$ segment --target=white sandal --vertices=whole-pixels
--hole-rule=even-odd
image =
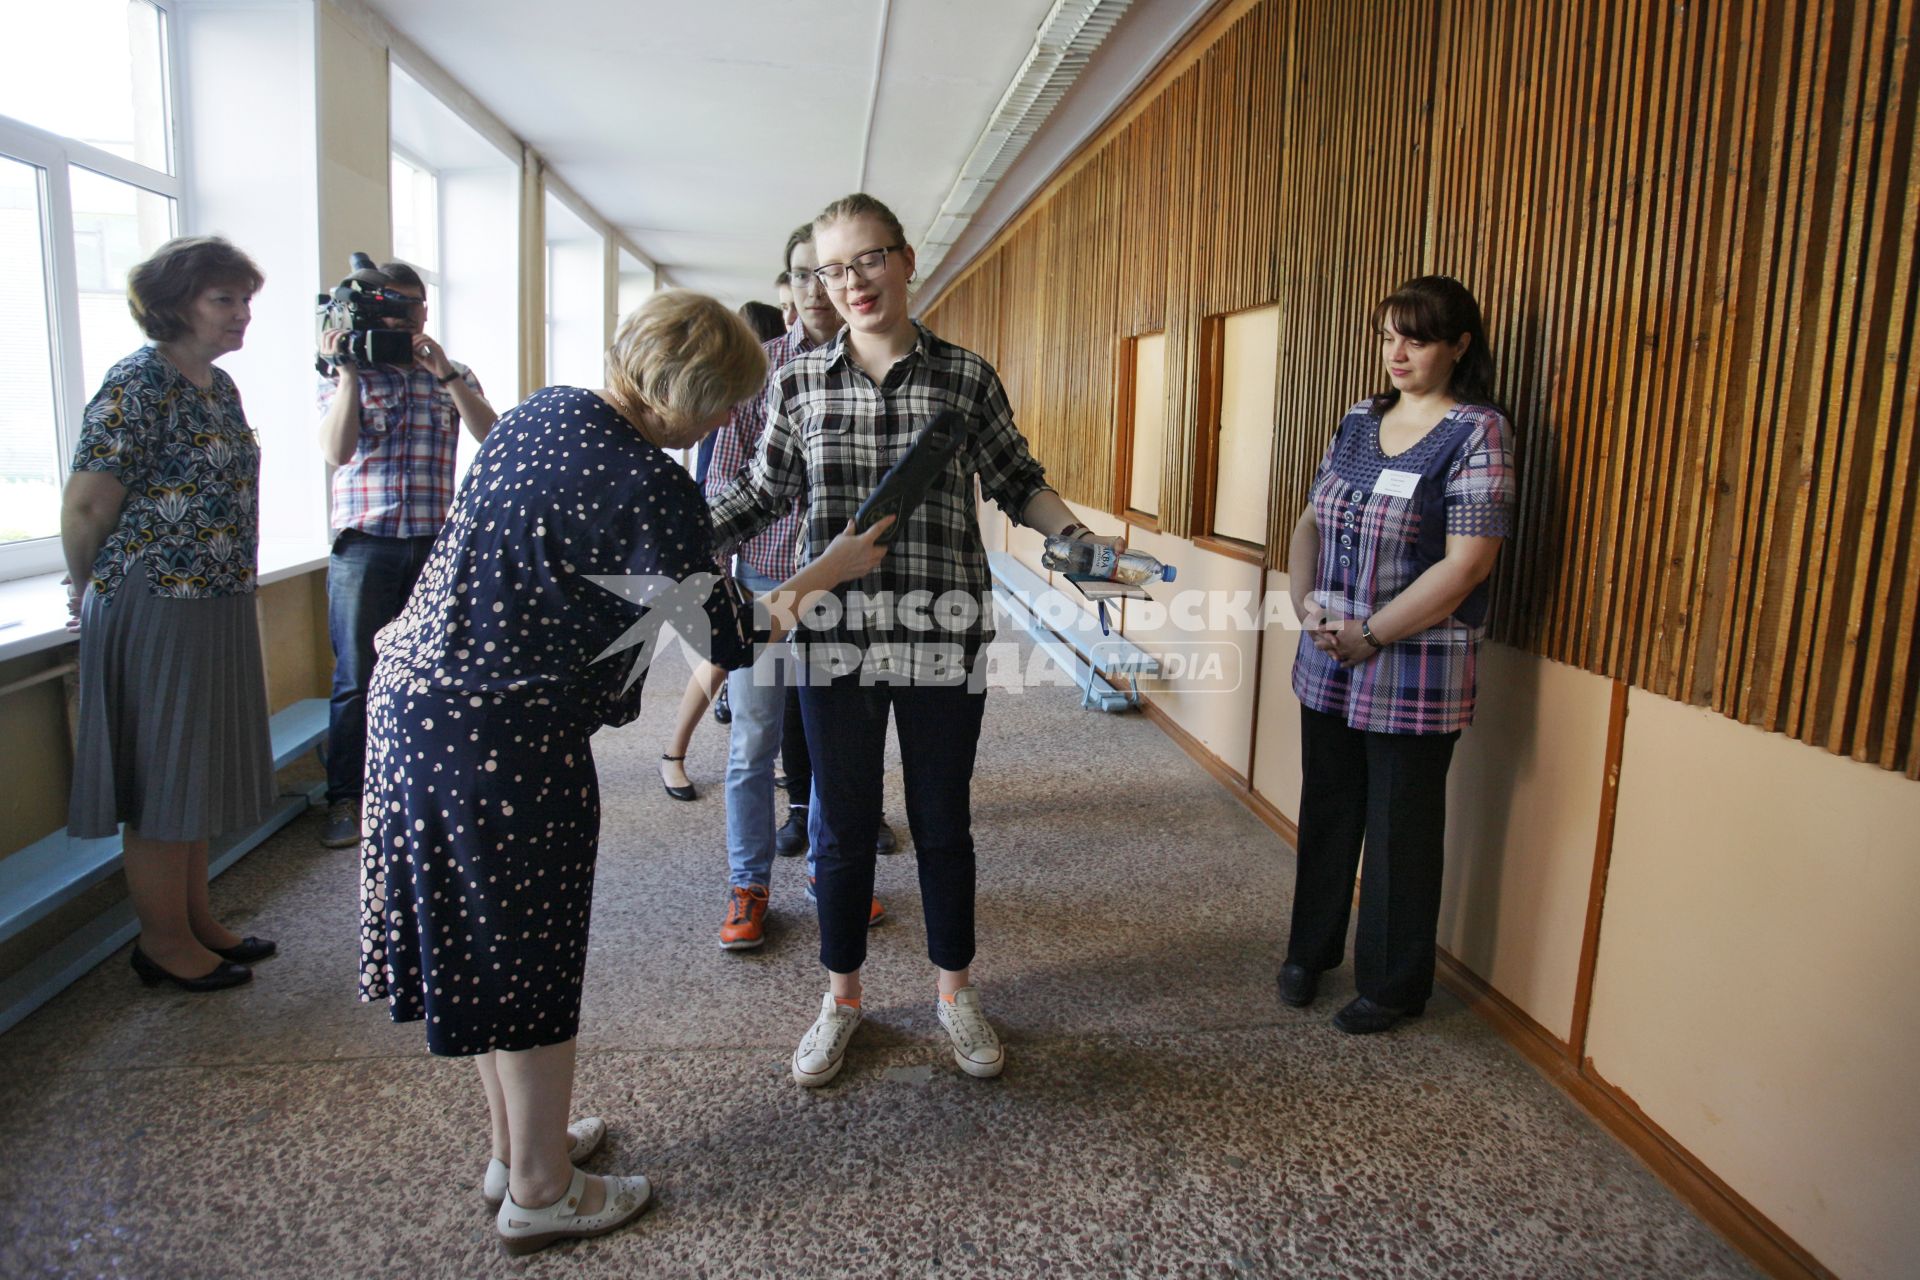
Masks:
[[[651,1202],[651,1186],[644,1176],[604,1176],[605,1204],[597,1214],[581,1214],[576,1211],[586,1192],[588,1175],[576,1168],[567,1192],[552,1205],[531,1210],[516,1204],[509,1191],[495,1221],[504,1251],[515,1256],[531,1253],[561,1239],[596,1237],[611,1232],[638,1216]]]
[[[584,1117],[568,1126],[567,1132],[572,1141],[569,1157],[570,1163],[577,1164],[591,1156],[605,1138],[607,1131],[606,1123],[598,1117]],[[511,1166],[496,1158],[490,1158],[483,1181],[483,1197],[489,1211],[498,1211],[507,1193]]]

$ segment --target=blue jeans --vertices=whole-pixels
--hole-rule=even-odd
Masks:
[[[348,528],[337,534],[327,570],[329,633],[336,660],[330,705],[327,756],[327,797],[329,803],[358,799],[363,791],[366,738],[365,695],[375,660],[374,635],[402,611],[434,543],[434,535],[401,538],[376,536]]]
[[[833,973],[853,973],[864,964],[876,860],[876,837],[881,815],[886,725],[891,707],[902,758],[908,823],[914,844],[930,958],[939,969],[960,970],[970,966],[975,952],[975,848],[971,833],[970,789],[986,694],[962,686],[862,687],[856,674],[825,685],[803,685],[799,694],[813,766],[812,808],[809,825],[815,868],[822,964]]]
[[[787,644],[763,645],[753,665],[728,674],[728,696],[732,710],[725,791],[730,886],[739,887],[768,886],[774,855],[774,761],[781,745],[792,651]],[[740,580],[751,593],[759,595],[778,587],[779,582],[751,573],[742,573]]]

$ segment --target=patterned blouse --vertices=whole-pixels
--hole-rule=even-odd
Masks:
[[[1309,495],[1320,539],[1313,595],[1334,619],[1368,619],[1444,556],[1446,536],[1509,537],[1511,532],[1516,480],[1509,423],[1497,410],[1481,405],[1459,405],[1410,448],[1389,458],[1380,448],[1380,416],[1368,400],[1347,411],[1317,472]],[[1293,670],[1293,688],[1304,705],[1343,718],[1355,730],[1403,734],[1439,734],[1460,731],[1472,721],[1476,688],[1476,656],[1486,617],[1487,585],[1482,582],[1452,615],[1424,631],[1399,639],[1354,668],[1343,668],[1303,632]]]
[[[917,344],[876,384],[845,351],[845,335],[793,358],[769,381],[767,425],[751,467],[712,502],[716,541],[724,551],[774,522],[805,494],[800,565],[818,557],[925,426],[943,409],[954,409],[971,419],[973,434],[894,539],[888,556],[874,573],[834,590],[839,606],[824,612],[830,621],[810,628],[808,614],[795,634],[816,670],[836,676],[856,670],[936,683],[958,680],[992,636],[989,570],[977,520],[973,481],[1016,520],[1032,497],[1046,486],[1043,468],[1028,452],[997,374],[984,359],[917,326]]]
[[[253,593],[257,560],[259,450],[231,376],[216,366],[209,390],[198,388],[150,345],[114,364],[87,408],[71,470],[109,473],[128,490],[117,524],[94,559],[92,582],[99,600],[108,602],[127,574],[145,561],[155,594],[175,598],[218,597]]]

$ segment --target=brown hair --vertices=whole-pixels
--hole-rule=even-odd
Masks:
[[[1374,307],[1371,317],[1371,330],[1379,335],[1389,322],[1398,334],[1422,342],[1454,343],[1464,335],[1471,339],[1449,378],[1448,392],[1461,403],[1496,405],[1493,385],[1495,373],[1494,361],[1477,301],[1461,282],[1449,276],[1431,275],[1408,280]],[[1399,392],[1388,390],[1375,398],[1376,408],[1383,409],[1396,401]]]
[[[842,220],[862,216],[871,216],[882,222],[888,229],[896,244],[906,247],[907,239],[900,221],[885,204],[865,193],[855,193],[833,201],[812,220],[811,227],[815,229],[823,228]]]
[[[228,286],[254,294],[264,283],[264,275],[248,256],[220,236],[181,237],[167,242],[130,271],[127,284],[129,311],[147,337],[158,343],[180,339],[192,330],[187,311],[205,288]]]
[[[677,431],[716,416],[762,390],[768,367],[760,342],[744,320],[715,299],[689,290],[670,289],[655,293],[622,320],[606,356],[607,387],[624,413],[637,409],[655,415]]]
[[[770,341],[781,336],[786,328],[782,314],[778,308],[760,301],[750,301],[741,305],[738,313],[754,331],[762,342]]]
[[[808,221],[795,229],[788,237],[782,256],[782,270],[780,278],[781,282],[789,282],[792,254],[795,248],[801,244],[811,242],[814,236],[814,222]]]

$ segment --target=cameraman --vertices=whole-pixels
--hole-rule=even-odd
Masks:
[[[388,262],[373,270],[357,270],[350,279],[412,299],[407,315],[381,317],[379,324],[411,334],[413,364],[362,367],[342,358],[319,388],[321,451],[335,470],[332,478],[330,524],[334,537],[328,573],[329,631],[336,658],[328,732],[328,810],[321,841],[334,849],[359,844],[365,746],[365,692],[374,662],[374,635],[402,611],[454,496],[457,426],[462,422],[476,440],[484,440],[498,417],[471,371],[450,359],[442,346],[425,332],[426,290],[416,270],[402,262]],[[322,335],[322,355],[337,357],[347,330],[330,329]]]

